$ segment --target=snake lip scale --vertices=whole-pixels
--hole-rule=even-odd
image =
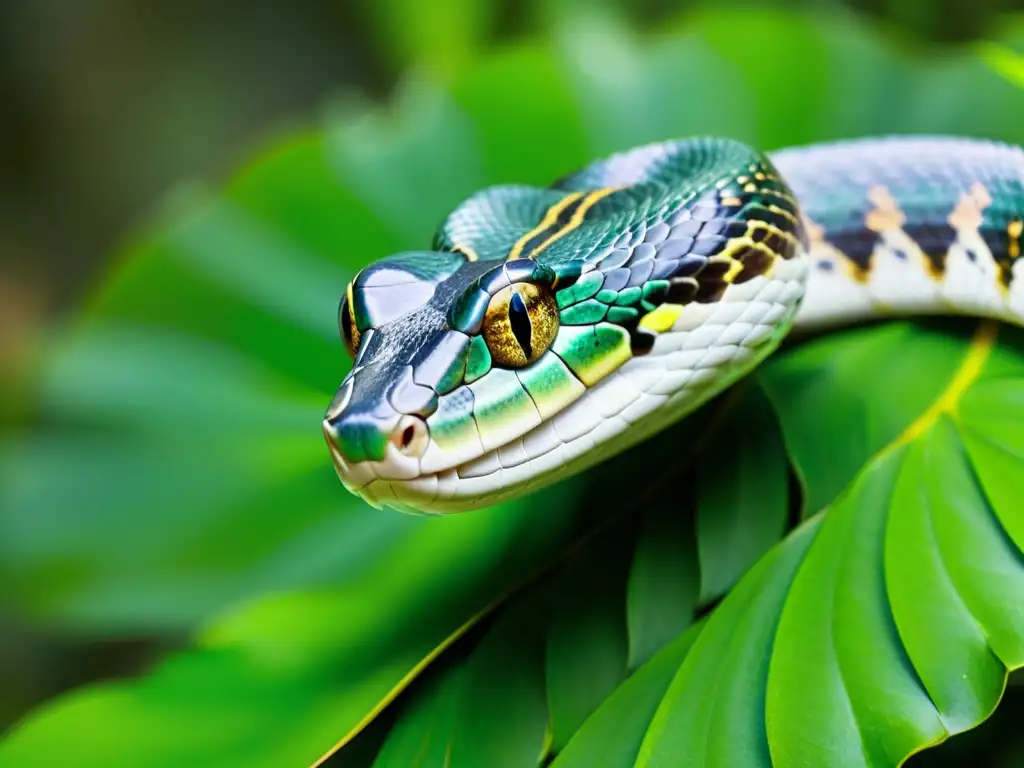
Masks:
[[[1022,325],[1024,294],[1020,241],[1024,227],[1024,150],[998,142],[942,136],[896,136],[825,143],[764,153],[728,138],[701,137],[654,143],[604,157],[544,188],[512,184],[486,188],[466,199],[443,221],[429,250],[393,254],[365,267],[347,286],[339,308],[339,330],[354,363],[326,412],[322,428],[341,483],[372,504],[408,512],[441,514],[473,510],[522,496],[606,460],[674,423],[754,369],[794,329],[817,331],[879,317],[938,314],[975,315]]]

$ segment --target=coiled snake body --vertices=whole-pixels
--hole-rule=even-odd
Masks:
[[[743,376],[770,354],[793,327],[819,328],[888,314],[971,314],[1020,323],[1024,315],[1024,276],[1019,258],[1024,220],[1024,150],[987,141],[934,137],[896,137],[817,145],[765,155],[732,140],[703,138],[653,144],[608,157],[545,188],[511,185],[488,188],[467,199],[444,220],[431,250],[396,254],[366,267],[348,286],[339,311],[341,331],[355,362],[324,417],[323,429],[339,476],[346,487],[375,505],[431,514],[466,511],[520,496],[602,461],[678,420]]]

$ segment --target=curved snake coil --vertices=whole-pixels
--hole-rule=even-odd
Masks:
[[[756,367],[794,326],[816,329],[878,316],[908,314],[970,314],[1022,324],[1024,309],[1021,238],[1024,221],[1024,150],[987,141],[937,137],[895,137],[817,145],[765,155],[734,141],[707,137],[653,144],[608,157],[545,188],[511,185],[488,188],[467,199],[444,220],[430,251],[395,254],[362,270],[347,288],[338,314],[341,332],[355,363],[327,411],[322,427],[341,481],[372,504],[411,512],[444,513],[471,510],[523,495],[607,459],[676,421]]]

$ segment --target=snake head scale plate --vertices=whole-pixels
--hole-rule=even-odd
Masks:
[[[439,229],[431,250],[393,255],[364,268],[348,286],[339,308],[340,331],[354,364],[326,412],[322,427],[338,474],[345,486],[375,506],[435,514],[467,511],[521,496],[608,458],[679,419],[744,374],[774,349],[789,327],[802,297],[806,272],[804,232],[795,199],[765,156],[737,142],[719,139],[690,139],[641,147],[592,164],[546,188],[512,185],[488,188],[470,197],[451,213]]]

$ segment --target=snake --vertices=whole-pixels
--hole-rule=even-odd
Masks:
[[[615,456],[677,422],[754,370],[793,331],[817,332],[881,318],[916,315],[964,315],[1021,324],[1024,319],[1024,149],[994,140],[940,135],[895,135],[830,141],[765,152],[728,137],[690,137],[650,143],[609,155],[544,187],[510,183],[484,188],[457,205],[438,227],[430,249],[392,254],[366,265],[348,284],[338,306],[339,332],[353,363],[327,408],[321,425],[335,470],[343,486],[375,507],[434,516],[471,511],[519,498],[606,461],[612,479]]]

